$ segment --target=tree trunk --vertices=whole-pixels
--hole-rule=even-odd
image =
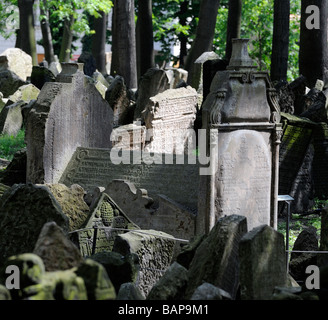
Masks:
[[[231,57],[232,51],[232,39],[236,38],[240,38],[241,19],[242,15],[242,0],[229,0],[229,6],[228,19],[227,28],[226,49],[226,59],[229,63]]]
[[[289,52],[289,34],[290,12],[290,0],[274,0],[274,16],[273,39],[272,45],[271,68],[271,77],[272,81],[281,81],[279,80],[287,81],[288,58]]]
[[[112,27],[112,53],[111,74],[112,76],[119,75],[123,77],[127,86],[130,88],[137,88],[137,77],[136,54],[136,39],[134,13],[134,0],[114,0]]]
[[[324,80],[324,73],[328,68],[328,51],[327,32],[328,24],[327,26],[328,12],[328,0],[302,0],[301,4],[301,26],[300,41],[299,64],[300,74],[306,77],[306,85],[311,89],[315,84],[317,79]],[[319,28],[310,28],[312,22],[316,23],[318,19],[310,13],[306,13],[306,9],[311,5],[316,5],[319,9],[318,15],[319,21]]]
[[[193,73],[193,69],[195,60],[206,51],[211,51],[215,32],[216,20],[220,3],[220,0],[202,0],[200,7],[199,17],[199,21],[196,32],[196,37],[193,43],[190,51],[186,59],[185,68],[188,72],[188,84],[192,84]]]
[[[155,67],[154,56],[153,32],[152,11],[152,0],[139,0],[138,3],[138,9],[137,32],[137,59],[138,79],[150,68]]]
[[[18,0],[19,15],[20,21],[20,42],[19,47],[25,52],[32,57],[33,66],[38,64],[37,58],[36,47],[36,42],[34,26],[34,14],[33,10],[34,0]]]
[[[47,18],[42,19],[41,24],[41,29],[43,42],[43,46],[45,51],[45,58],[46,60],[49,64],[55,61],[53,44],[52,41],[52,36],[49,23],[49,12],[48,12],[46,0],[43,0],[43,6],[44,7],[40,6],[40,11],[41,15],[45,16]]]
[[[178,35],[178,36],[180,43],[179,67],[183,68],[185,64],[185,60],[187,55],[187,45],[188,41],[187,36],[182,33]],[[183,1],[180,5],[179,19],[182,26],[186,26],[187,22],[187,18],[186,14],[188,10],[189,1]]]
[[[106,74],[106,58],[105,49],[106,41],[107,19],[107,15],[103,12],[101,12],[101,17],[97,18],[94,18],[94,27],[95,33],[92,37],[92,54],[94,57],[96,61],[96,67],[101,74]]]
[[[71,55],[71,51],[73,36],[72,27],[74,23],[74,18],[75,17],[71,16],[70,17],[64,20],[64,28],[63,35],[60,52],[59,57],[59,61],[62,62],[69,62],[70,60]]]

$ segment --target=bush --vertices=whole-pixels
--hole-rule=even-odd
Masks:
[[[26,146],[24,140],[25,136],[25,132],[22,128],[16,136],[5,134],[0,135],[0,158],[11,160],[16,152],[22,149]]]

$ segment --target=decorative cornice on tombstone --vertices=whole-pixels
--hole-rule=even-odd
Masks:
[[[82,63],[61,63],[62,69],[61,73],[58,74],[56,78],[56,82],[67,83],[72,83],[74,76],[76,76],[77,73],[81,73],[84,77],[83,70],[83,68],[84,64]]]

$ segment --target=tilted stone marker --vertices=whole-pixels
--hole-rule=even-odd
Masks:
[[[230,294],[233,300],[235,299],[239,283],[239,258],[238,254],[239,242],[241,238],[247,231],[247,222],[244,216],[231,215],[226,217],[219,219],[205,240],[198,246],[188,271],[189,282],[186,292],[186,299],[190,298],[198,286],[205,282],[210,283],[224,290]]]
[[[89,83],[81,70],[83,66],[78,64],[63,64],[63,69],[56,79],[57,82],[46,82],[39,95],[37,100],[29,114],[26,125],[27,159],[27,182],[38,183],[57,183],[70,160],[77,147],[111,148],[111,144],[110,137],[112,129],[113,115],[113,111],[102,97],[94,85]]]
[[[116,235],[130,229],[140,229],[137,225],[133,223],[117,204],[104,192],[100,197],[96,206],[93,212],[82,230],[78,232],[78,243],[82,256],[92,256],[90,254],[105,251],[112,251],[113,246]],[[113,227],[113,230],[109,229]],[[119,230],[115,230],[116,227]]]
[[[241,298],[244,300],[271,300],[275,286],[281,286],[283,287],[287,285],[286,258],[283,234],[276,231],[272,228],[266,225],[262,225],[255,228],[243,236],[239,243],[240,266],[240,282]]]
[[[279,107],[276,101],[275,93],[267,72],[257,72],[247,52],[247,39],[234,39],[233,44],[233,50],[232,57],[226,71],[219,71],[213,79],[210,92],[202,107],[203,129],[207,130],[207,152],[210,156],[210,166],[204,166],[206,174],[200,175],[200,181],[197,230],[198,234],[208,233],[215,224],[218,218],[225,215],[237,214],[246,216],[249,229],[262,224],[266,224],[277,227],[277,210],[279,155],[279,147],[281,132],[279,114]]]
[[[149,135],[152,135],[146,139],[151,141],[146,145],[145,150],[149,152],[168,153],[173,153],[178,154],[192,152],[195,148],[196,138],[193,134],[193,125],[196,118],[197,105],[198,103],[197,93],[194,88],[188,87],[189,88],[170,89],[150,98],[150,101],[142,113],[145,123],[146,128],[149,129]]]
[[[130,182],[134,184],[136,188],[146,189],[150,198],[156,199],[158,194],[162,194],[168,197],[182,205],[193,210],[197,210],[197,205],[198,191],[197,187],[199,179],[199,164],[188,164],[188,156],[182,158],[183,162],[177,162],[177,155],[172,155],[172,164],[165,162],[165,155],[160,154],[161,163],[148,162],[142,161],[142,154],[138,151],[129,151],[126,155],[131,162],[126,163],[116,163],[115,157],[111,156],[112,150],[108,149],[77,148],[59,182],[69,186],[76,183],[88,190],[92,190],[98,186],[106,187],[113,179],[122,179]],[[132,163],[135,157],[141,157],[140,163]]]

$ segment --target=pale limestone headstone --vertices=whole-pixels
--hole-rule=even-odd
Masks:
[[[287,286],[286,256],[285,251],[284,238],[283,234],[266,225],[262,225],[255,228],[243,236],[239,243],[240,266],[240,285],[241,299],[246,300],[271,300],[274,289],[277,285],[282,287]]]
[[[87,81],[82,71],[83,66],[75,63],[70,63],[66,64],[62,64],[63,70],[57,77],[57,82],[46,82],[39,95],[37,100],[29,114],[26,125],[27,159],[27,181],[35,183],[57,183],[65,169],[77,147],[111,148],[111,143],[110,138],[112,129],[113,117],[113,111],[94,86]]]
[[[143,112],[143,116],[147,130],[147,141],[145,150],[149,152],[175,154],[192,153],[196,147],[196,138],[193,126],[196,116],[198,102],[196,90],[188,86],[187,88],[171,89],[165,91],[151,98],[147,107]]]
[[[18,48],[9,48],[0,54],[0,71],[7,69],[13,72],[25,82],[29,76],[30,78],[32,71],[33,64],[32,61],[32,57],[20,49]]]

